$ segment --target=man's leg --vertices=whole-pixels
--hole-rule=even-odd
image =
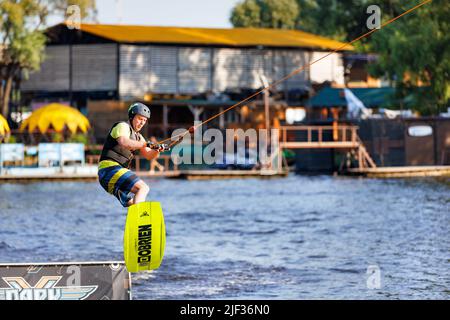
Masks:
[[[132,204],[136,204],[141,202],[145,202],[146,201],[146,197],[150,190],[148,186],[144,181],[140,180],[132,187],[131,192],[135,194],[134,198],[131,200],[129,201],[132,201]]]
[[[125,169],[126,171],[117,179],[114,185],[114,194],[119,200],[123,207],[128,207],[136,203],[144,202],[149,191],[149,187],[134,173],[129,170]]]

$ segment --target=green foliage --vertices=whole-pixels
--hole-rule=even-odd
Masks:
[[[435,114],[447,108],[450,97],[450,35],[449,30],[450,4],[449,0],[433,0],[355,44],[356,52],[377,54],[379,60],[369,66],[368,72],[373,76],[387,78],[396,88],[396,100],[406,100],[406,105],[401,107],[411,107],[425,114]],[[366,12],[369,5],[376,4],[380,7],[382,24],[424,1],[422,0],[382,0],[375,2],[368,0],[296,0],[296,7],[292,6],[292,1],[245,0],[235,7],[230,20],[235,27],[294,28],[342,41],[350,41],[370,31],[366,24],[370,14]],[[426,90],[422,86],[429,86]],[[291,20],[295,21],[293,27]]]
[[[10,136],[6,138],[6,142],[9,143],[17,143],[18,141],[17,137],[13,135],[8,135]]]
[[[95,16],[96,12],[95,0],[0,0],[0,111],[5,117],[9,112],[9,102],[12,92],[13,82],[21,78],[21,75],[27,76],[30,72],[38,70],[45,57],[44,52],[46,39],[44,34],[44,30],[49,12],[55,12],[65,16],[67,6],[74,4],[80,6],[81,19]]]
[[[44,47],[46,39],[44,35],[39,32],[23,29],[20,31],[18,31],[13,42],[10,45],[8,50],[12,60],[19,64],[23,71],[29,71],[38,70],[43,60],[44,56]]]
[[[450,97],[450,36],[448,32],[449,28],[450,2],[443,0],[436,0],[429,4],[387,26],[380,32],[376,32],[367,43],[364,50],[380,54],[377,62],[369,66],[369,73],[376,77],[386,77],[394,83],[399,97],[408,97],[409,105],[423,114],[436,114],[445,109]],[[428,86],[427,90],[417,87],[417,83]],[[393,17],[388,15],[382,19],[386,20]],[[408,8],[404,3],[403,10]],[[410,0],[409,8],[413,6]]]
[[[67,140],[67,142],[76,143],[82,143],[86,145],[89,143],[88,135],[83,133],[77,133],[79,134],[74,134],[70,136]]]
[[[348,0],[344,1],[336,0],[297,0],[298,4],[301,9],[297,19],[297,28],[305,31],[343,41],[350,41],[364,33],[367,32],[366,23],[367,16],[366,10],[369,5],[374,4],[372,0]]]
[[[68,7],[72,5],[77,5],[80,9],[81,21],[95,21],[97,15],[96,0],[48,0],[48,6],[52,12],[56,12],[65,15]]]
[[[8,107],[12,86],[13,79],[19,77],[21,72],[25,72],[38,69],[43,59],[43,54],[45,42],[45,38],[43,34],[39,29],[44,20],[47,13],[46,9],[39,1],[33,0],[1,0],[0,5],[0,110],[5,117],[8,113]]]
[[[296,0],[245,0],[238,4],[233,10],[230,19],[232,23],[235,27],[273,28],[292,29],[295,27],[297,15],[298,17],[299,9]]]
[[[261,27],[261,9],[258,4],[256,0],[247,0],[237,4],[233,10],[230,19],[234,27]]]
[[[64,140],[64,136],[63,134],[58,132],[55,132],[50,135],[51,142],[63,142]]]

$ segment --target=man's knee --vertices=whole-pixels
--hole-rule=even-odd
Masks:
[[[148,193],[150,189],[148,185],[142,181],[141,181],[137,183],[136,186],[138,190],[139,191]]]

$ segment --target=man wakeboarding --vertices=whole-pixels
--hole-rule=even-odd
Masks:
[[[149,107],[142,103],[137,102],[132,104],[128,110],[128,122],[124,121],[118,122],[113,125],[106,138],[100,158],[98,169],[98,176],[101,186],[109,193],[113,195],[119,200],[123,207],[128,207],[134,204],[146,201],[146,197],[149,191],[149,186],[134,173],[129,168],[134,156],[138,153],[150,161],[158,157],[160,152],[167,150],[167,146],[149,142],[139,133],[150,118],[151,113]]]

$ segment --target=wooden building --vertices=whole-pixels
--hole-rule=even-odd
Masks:
[[[112,101],[128,103],[132,101],[143,101],[151,104],[163,134],[167,134],[171,123],[201,120],[209,113],[217,112],[248,96],[263,85],[264,80],[271,83],[289,74],[294,70],[310,63],[339,48],[352,51],[352,46],[343,47],[343,43],[297,30],[261,29],[215,29],[116,25],[82,24],[80,29],[70,29],[66,24],[60,24],[48,29],[46,33],[49,39],[46,49],[46,58],[39,71],[30,75],[29,79],[22,82],[25,103],[30,104],[42,102],[67,101],[80,109],[86,109],[91,121],[89,104],[95,101],[95,113],[103,111],[98,101]],[[298,105],[309,96],[313,84],[331,82],[339,86],[344,85],[343,51],[340,50],[283,82],[271,91],[272,105],[278,105],[276,115],[283,106]],[[226,124],[234,121],[241,122],[242,111],[237,109],[234,114],[219,120]],[[256,109],[262,103],[255,102],[249,104],[250,109]],[[189,113],[192,119],[180,121],[177,115],[187,119]],[[176,107],[176,115],[171,114]],[[111,111],[105,107],[105,112]]]

